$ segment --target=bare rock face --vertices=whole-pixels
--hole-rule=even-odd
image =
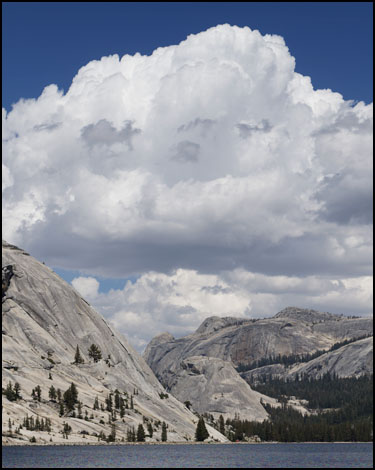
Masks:
[[[252,320],[237,319],[233,318],[229,322],[227,318],[213,317],[206,319],[194,334],[176,340],[171,336],[160,335],[150,342],[144,353],[144,358],[165,386],[168,386],[169,371],[173,373],[180,362],[186,357],[200,355],[220,358],[238,365],[239,363],[248,364],[265,357],[281,355],[302,354],[311,353],[318,350],[328,349],[336,343],[345,339],[359,338],[372,333],[373,329],[373,318],[347,317],[309,310],[290,307],[271,318]]]
[[[6,294],[6,290],[7,292],[10,282],[11,277],[12,279],[13,273],[13,269],[12,265],[2,266],[2,296],[3,298]]]
[[[244,324],[247,320],[237,318],[229,317],[224,317],[212,316],[203,321],[203,322],[196,331],[195,335],[196,334],[200,335],[201,333],[206,335],[217,331],[230,326],[238,326]]]
[[[175,340],[171,335],[161,335],[151,340],[144,353],[144,358],[164,386],[182,401],[190,400],[200,413],[215,408],[214,412],[229,413],[237,407],[237,398],[232,401],[227,397],[225,404],[216,398],[216,407],[212,405],[212,391],[230,383],[233,390],[237,387],[236,370],[230,376],[228,366],[226,370],[226,378],[220,376],[217,371],[215,380],[206,378],[211,376],[207,369],[196,376],[187,372],[186,361],[191,361],[192,357],[204,357],[205,363],[212,360],[211,368],[220,360],[234,365],[251,363],[262,358],[281,355],[294,355],[312,353],[318,350],[327,350],[336,343],[348,339],[359,338],[373,333],[373,322],[371,318],[347,317],[293,307],[288,307],[271,318],[255,320],[232,318],[211,317],[205,320],[195,333]],[[340,376],[356,375],[361,370],[367,370],[370,365],[369,339],[344,346],[342,357],[338,351],[327,354],[327,358],[321,359],[324,363],[318,361],[295,366],[295,370],[286,372],[282,365],[275,364],[249,373],[264,373],[267,367],[270,375],[296,375],[298,371],[309,371],[313,377],[317,375],[311,371],[334,371]],[[248,408],[248,419],[258,419],[257,410]]]
[[[327,373],[341,377],[358,377],[365,374],[373,374],[373,337],[369,337],[353,342],[338,349],[325,354],[304,364],[299,364],[291,368],[288,373],[288,377],[294,377],[298,374],[305,374],[313,378],[317,378]]]
[[[193,409],[201,414],[210,412],[216,420],[221,414],[225,418],[231,418],[237,414],[243,419],[262,421],[268,416],[260,401],[276,405],[276,400],[254,391],[250,387],[238,374],[231,363],[214,357],[192,356],[181,361],[179,369],[171,386],[171,393],[182,402],[190,402]]]
[[[68,284],[49,268],[18,248],[3,241],[2,266],[2,277],[3,297],[2,302],[3,334],[2,338],[3,388],[11,381],[20,383],[23,400],[11,401],[3,397],[3,428],[7,428],[9,418],[20,424],[26,415],[50,417],[56,433],[54,440],[63,439],[59,433],[66,416],[59,417],[58,405],[49,399],[48,390],[51,385],[63,392],[74,382],[78,389],[79,397],[83,404],[83,414],[95,415],[90,421],[74,418],[69,420],[75,434],[85,429],[98,434],[102,431],[108,435],[112,427],[108,424],[109,414],[105,409],[105,398],[117,388],[129,402],[132,395],[135,410],[127,409],[123,420],[116,418],[117,438],[125,438],[128,430],[147,420],[153,423],[165,421],[168,426],[168,441],[184,441],[194,439],[197,417],[173,396],[163,397],[164,389],[142,357],[134,350],[123,336],[118,333]],[[102,359],[96,362],[88,356],[88,349],[94,343],[102,351]],[[42,402],[31,399],[31,392],[38,384],[42,389]],[[77,345],[84,360],[83,364],[73,364]],[[209,428],[212,437],[219,440],[226,439],[214,429]],[[105,410],[93,411],[95,396]],[[160,439],[161,427],[156,425],[152,440]],[[83,438],[90,440],[89,436]]]
[[[274,364],[257,368],[240,374],[248,383],[258,382],[262,378],[294,379],[299,376],[306,376],[313,379],[319,378],[326,374],[335,375],[340,378],[351,377],[358,377],[362,375],[369,375],[373,373],[373,337],[371,336],[343,346],[333,351],[330,351],[312,360],[305,363],[298,363],[288,367],[278,364]]]

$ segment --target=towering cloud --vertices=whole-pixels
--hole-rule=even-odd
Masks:
[[[341,95],[330,90],[314,90],[310,79],[295,72],[295,62],[281,36],[261,34],[250,29],[222,25],[189,37],[178,45],[156,49],[151,56],[110,56],[91,62],[79,70],[66,94],[54,85],[47,86],[39,98],[17,102],[9,113],[3,112],[3,206],[4,238],[23,247],[50,264],[92,275],[121,277],[153,271],[166,273],[181,268],[208,274],[238,268],[266,275],[353,277],[371,275],[372,239],[372,106],[343,100]]]

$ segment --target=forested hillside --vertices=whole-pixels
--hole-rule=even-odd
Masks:
[[[280,379],[270,380],[261,385],[253,386],[253,389],[262,393],[276,398],[283,403],[283,407],[277,408],[264,404],[265,409],[270,415],[269,419],[261,423],[242,420],[240,415],[234,419],[226,421],[228,437],[233,441],[244,440],[248,437],[256,435],[262,440],[287,442],[302,441],[373,441],[373,376],[364,376],[357,378],[340,378],[332,377],[327,374],[319,380],[305,379],[286,382]],[[294,397],[307,400],[311,415],[303,415],[286,404],[287,398]]]

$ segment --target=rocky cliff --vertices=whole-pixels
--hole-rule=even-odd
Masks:
[[[181,360],[189,356],[204,356],[215,357],[232,362],[235,366],[240,363],[249,364],[261,358],[280,355],[305,354],[332,347],[335,343],[346,339],[359,338],[372,333],[373,329],[373,318],[346,317],[304,309],[289,307],[280,312],[272,318],[247,320],[229,318],[211,317],[205,320],[195,333],[175,340],[171,334],[163,334],[156,337],[150,342],[143,355],[146,361],[165,386],[168,386],[168,378],[178,366]]]
[[[192,356],[181,361],[180,366],[170,385],[170,389],[174,396],[183,402],[190,402],[195,411],[201,414],[209,413],[217,420],[221,414],[225,418],[233,418],[236,414],[242,418],[254,421],[262,421],[269,416],[260,402],[268,403],[274,406],[279,406],[276,400],[254,391],[240,376],[230,362],[212,357]]]
[[[4,438],[7,442],[28,441],[31,435],[37,435],[37,442],[63,442],[62,428],[65,421],[73,428],[68,440],[72,442],[88,442],[99,440],[96,436],[102,432],[108,435],[114,423],[116,431],[116,439],[126,439],[128,431],[142,423],[145,427],[150,422],[154,429],[153,437],[145,440],[161,440],[161,421],[168,423],[168,441],[184,441],[194,439],[197,417],[173,396],[166,392],[142,357],[132,348],[124,337],[118,333],[67,283],[49,268],[35,259],[23,250],[3,241],[2,260],[2,285],[3,289],[2,308],[2,333],[3,389],[9,384],[20,383],[22,400],[10,401],[3,395],[3,429],[18,429],[25,416],[51,419],[52,431],[48,433],[19,430],[20,434]],[[84,419],[73,417],[72,413],[59,416],[59,405],[48,397],[51,386],[64,392],[72,382],[76,385]],[[126,404],[125,416],[120,419],[118,410],[113,422],[113,413],[106,410],[106,398],[117,389]],[[103,358],[95,362],[87,352],[93,343],[100,349]],[[39,384],[41,388],[41,401],[31,398],[32,392]],[[210,436],[218,440],[226,439],[215,430],[209,427]],[[74,364],[77,345],[84,363]],[[96,396],[100,405],[99,409],[92,410]]]
[[[336,343],[345,340],[351,340],[372,334],[374,321],[370,318],[350,317],[294,307],[288,307],[271,318],[253,320],[213,317],[207,318],[193,334],[177,339],[168,333],[157,336],[149,344],[144,353],[144,358],[164,386],[181,400],[190,400],[200,412],[212,410],[218,413],[234,414],[238,406],[238,399],[235,392],[221,400],[215,391],[226,390],[228,383],[232,383],[232,390],[242,391],[236,370],[230,373],[227,365],[223,376],[218,372],[223,364],[250,364],[254,361],[280,355],[301,355],[331,348]],[[372,338],[366,338],[324,355],[308,363],[297,364],[288,370],[280,364],[271,365],[243,375],[249,382],[251,378],[268,371],[268,375],[295,377],[299,373],[305,372],[313,377],[325,372],[335,373],[340,376],[351,376],[367,372],[372,365]],[[261,419],[258,406],[261,400],[250,387],[241,397],[246,406],[241,409],[249,419]],[[191,362],[199,372],[195,375],[185,366]],[[205,365],[210,364],[211,370],[215,366],[217,371],[213,373]]]
[[[310,361],[303,363],[298,363],[287,367],[280,364],[274,364],[257,368],[240,374],[248,383],[258,382],[262,378],[268,377],[292,380],[299,376],[307,376],[313,379],[317,379],[328,373],[341,378],[348,377],[358,377],[364,374],[368,375],[373,373],[373,337],[368,337],[343,346],[333,351],[330,351]]]

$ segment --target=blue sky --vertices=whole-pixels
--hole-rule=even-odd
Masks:
[[[367,103],[372,102],[373,39],[373,25],[372,2],[36,2],[3,2],[2,34],[3,38],[3,104],[7,109],[21,97],[28,98],[38,96],[46,84],[55,83],[66,91],[78,69],[90,61],[111,54],[150,54],[155,48],[179,43],[189,35],[223,23],[259,29],[262,34],[271,33],[283,36],[292,54],[297,60],[297,72],[313,77],[314,88],[330,88],[343,94],[345,99],[363,100]]]
[[[74,287],[141,350],[154,335],[166,330],[177,336],[193,332],[208,315],[258,317],[270,316],[290,305],[352,315],[372,315],[373,132],[372,127],[372,2],[197,2],[191,3],[61,2],[33,3],[3,2],[3,134],[3,239],[21,247],[53,269]]]

